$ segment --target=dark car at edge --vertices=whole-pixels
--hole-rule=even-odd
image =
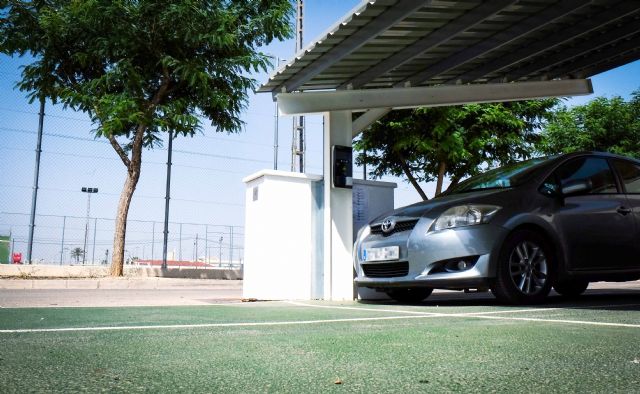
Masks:
[[[542,302],[553,287],[558,293],[568,297],[580,295],[593,281],[627,281],[640,279],[640,161],[607,153],[582,152],[534,159],[504,166],[467,179],[436,198],[398,209],[377,218],[359,231],[354,249],[355,282],[357,286],[383,291],[396,300],[404,302],[418,302],[428,297],[434,288],[453,289],[490,289],[500,301],[513,304],[529,304]]]

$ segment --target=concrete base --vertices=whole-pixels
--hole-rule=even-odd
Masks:
[[[0,264],[0,278],[14,278],[27,279],[50,278],[98,278],[109,277],[109,267],[103,266],[59,266],[37,265],[10,265]],[[174,278],[199,279],[216,279],[237,280],[242,279],[242,270],[238,269],[221,268],[207,269],[185,268],[172,268],[164,270],[158,267],[137,267],[125,266],[124,271],[124,277],[151,277]]]

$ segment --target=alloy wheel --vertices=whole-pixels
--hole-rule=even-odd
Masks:
[[[517,289],[523,294],[528,295],[533,295],[541,291],[545,285],[548,277],[548,269],[547,260],[541,247],[528,239],[517,244],[511,253],[509,260],[509,270],[510,276]]]

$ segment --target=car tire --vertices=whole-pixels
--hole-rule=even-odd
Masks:
[[[589,284],[589,281],[581,279],[572,279],[568,280],[560,281],[554,284],[553,287],[555,291],[564,297],[569,298],[574,298],[580,296],[587,288]]]
[[[518,230],[507,237],[502,247],[498,258],[496,270],[496,277],[492,280],[491,287],[492,292],[500,302],[511,304],[535,304],[543,302],[550,291],[553,280],[554,266],[552,250],[545,238],[536,232],[529,230]]]
[[[425,287],[409,287],[405,288],[398,288],[385,291],[389,297],[401,303],[418,303],[422,301],[428,297],[432,293],[433,289]]]

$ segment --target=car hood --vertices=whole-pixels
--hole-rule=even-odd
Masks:
[[[377,217],[371,223],[378,223],[390,216],[410,218],[420,218],[429,212],[435,210],[440,212],[452,206],[474,203],[488,203],[487,199],[504,193],[512,189],[494,189],[490,190],[484,190],[480,191],[441,196],[428,201],[419,202],[411,205],[399,208],[385,213]]]

